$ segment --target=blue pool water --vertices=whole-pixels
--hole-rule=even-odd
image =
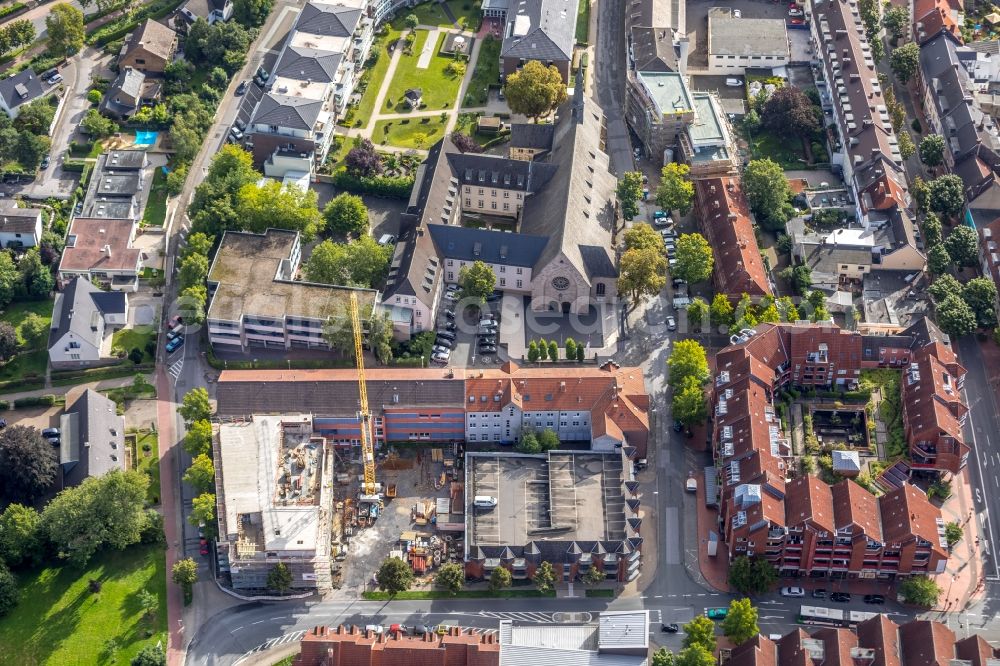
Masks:
[[[158,132],[154,131],[137,131],[135,143],[138,146],[149,146],[155,144],[157,138]]]

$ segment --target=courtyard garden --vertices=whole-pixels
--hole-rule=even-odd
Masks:
[[[142,226],[147,226],[162,227],[165,221],[168,195],[166,184],[166,174],[162,167],[156,167],[153,171],[153,177],[148,198],[144,212],[142,222]]]
[[[423,68],[418,67],[421,53],[431,34],[428,30],[416,30],[412,49],[401,56],[388,91],[382,113],[406,113],[409,109],[403,101],[404,94],[408,89],[419,88],[422,92],[420,110],[439,110],[452,108],[454,104],[460,88],[463,76],[449,70],[449,65],[458,61],[450,55],[441,55],[440,48],[445,37],[443,33],[436,36],[433,54],[427,67]]]
[[[365,64],[365,70],[359,86],[363,91],[359,102],[356,107],[350,108],[339,124],[350,127],[363,127],[367,125],[373,113],[377,97],[391,63],[392,53],[389,49],[399,40],[401,32],[387,25],[376,38],[371,50],[371,54]]]
[[[491,36],[487,36],[482,40],[476,64],[462,103],[464,108],[472,108],[485,106],[488,101],[488,94],[490,86],[499,84],[499,65],[501,41]]]
[[[431,117],[430,116],[388,120],[381,120],[376,123],[372,136],[373,140],[376,144],[386,144],[403,148],[427,149],[443,137],[447,124],[447,118]]]

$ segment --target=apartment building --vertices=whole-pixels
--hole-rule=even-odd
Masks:
[[[918,467],[933,467],[954,470],[960,468],[970,453],[970,447],[965,442],[963,428],[969,411],[961,396],[966,370],[959,363],[952,348],[939,342],[935,342],[915,350],[909,366],[904,369],[901,385],[901,394],[905,412],[904,427],[914,465]]]
[[[790,56],[790,47],[784,19],[748,18],[736,18],[730,7],[711,7],[708,13],[708,73],[714,75],[743,75],[747,68],[773,68],[787,66]]]
[[[1000,651],[979,635],[973,633],[960,640],[946,624],[929,620],[912,620],[899,625],[886,614],[873,614],[851,628],[834,626],[807,631],[799,628],[777,639],[760,634],[728,652],[728,666],[774,666],[778,664],[822,664],[826,666],[856,666],[861,663],[876,666],[938,666],[952,665],[991,666],[1000,658]]]
[[[288,349],[293,347],[328,348],[323,332],[328,325],[349,326],[349,301],[352,293],[357,295],[362,322],[367,322],[373,315],[380,296],[375,290],[310,283],[296,279],[301,257],[301,237],[296,231],[269,229],[263,234],[228,231],[224,233],[207,278],[209,299],[206,321],[210,343],[217,349],[229,351],[246,351],[253,347]]]
[[[278,416],[255,416],[246,422],[221,424],[214,440],[219,545],[225,550],[224,563],[229,565],[234,590],[265,590],[270,570],[281,561],[292,573],[291,590],[328,590],[331,585],[330,552],[333,473],[333,451],[320,436],[315,438],[310,415],[295,414]]]
[[[580,87],[573,99],[560,108],[551,132],[511,130],[519,138],[516,158],[462,154],[447,136],[431,149],[408,203],[384,292],[383,307],[390,312],[398,338],[431,329],[445,283],[455,283],[462,263],[487,258],[496,268],[500,290],[529,295],[532,310],[582,314],[611,302],[616,297],[617,271],[611,251],[611,230],[616,220],[615,201],[616,180],[608,170],[608,157],[603,148],[603,113]],[[464,227],[489,227],[475,231]]]
[[[963,6],[960,0],[911,0],[911,14],[913,21],[913,40],[922,45],[939,34],[946,33],[956,40],[961,41],[960,29],[964,22]]]
[[[145,150],[115,150],[103,153],[99,156],[91,177],[80,214],[83,217],[96,219],[129,220],[137,222],[142,219],[144,207],[149,194],[148,185],[152,177],[148,159]]]
[[[80,277],[88,281],[96,281],[115,291],[133,292],[137,290],[139,277],[142,270],[142,252],[133,246],[138,225],[134,219],[116,219],[76,217],[71,221],[67,234],[66,244],[61,257],[57,274],[57,282],[61,288]]]
[[[537,61],[547,66],[556,66],[567,85],[571,80],[570,66],[572,62],[578,4],[579,0],[531,0],[514,3],[509,0],[500,12],[499,3],[491,3],[490,8],[497,17],[502,16],[505,23],[500,53],[501,78],[505,78],[520,69],[527,61]]]
[[[621,445],[633,448],[639,458],[645,457],[649,438],[649,400],[645,392],[641,368],[619,367],[610,362],[602,366],[521,368],[509,361],[499,368],[481,370],[372,368],[366,372],[369,401],[373,413],[376,441],[388,443],[414,441],[483,443],[509,445],[517,443],[524,428],[554,430],[562,441],[590,443],[591,451],[612,451]],[[303,370],[295,371],[224,371],[218,383],[218,412],[226,417],[305,410],[313,414],[315,430],[338,445],[360,445],[356,372],[348,370]]]
[[[418,664],[422,666],[500,666],[500,646],[495,633],[453,626],[444,634],[435,633],[413,636],[400,632],[377,633],[354,626],[339,625],[335,628],[324,626],[316,626],[303,637],[301,650],[295,657],[293,666],[350,666],[354,664]]]
[[[738,177],[695,180],[695,202],[701,232],[712,247],[715,258],[712,275],[716,292],[725,294],[733,299],[740,299],[744,293],[754,297],[772,295],[771,283],[761,257],[749,210],[749,205]]]
[[[252,148],[255,164],[268,177],[282,178],[291,171],[313,175],[316,166],[325,162],[334,133],[336,121],[345,111],[359,79],[373,41],[375,21],[369,16],[369,0],[312,0],[305,5],[282,49],[267,84],[267,90],[258,103],[248,123],[248,147]]]
[[[832,115],[837,131],[830,161],[843,169],[845,183],[849,183],[855,204],[855,217],[866,227],[873,221],[878,223],[893,210],[902,212],[911,205],[897,139],[892,127],[872,53],[860,17],[857,0],[818,0],[811,5],[812,14],[811,29],[812,45],[822,62],[817,81],[823,108]]]

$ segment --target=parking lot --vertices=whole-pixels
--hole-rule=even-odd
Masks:
[[[457,367],[491,367],[503,362],[507,359],[499,346],[499,327],[501,316],[500,299],[486,303],[480,308],[450,300],[446,292],[440,312],[437,327],[438,332],[445,331],[450,336],[454,336],[446,365]],[[493,334],[484,333],[480,325],[481,319],[491,317],[499,325],[493,328]],[[490,347],[484,347],[482,343],[489,343]],[[453,317],[446,313],[454,313]]]

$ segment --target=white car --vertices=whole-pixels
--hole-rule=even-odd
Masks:
[[[442,363],[448,363],[450,358],[450,353],[437,352],[432,355],[431,360],[435,362]]]
[[[732,10],[732,17],[738,19],[742,18],[742,14],[741,10],[737,9]]]
[[[781,595],[785,597],[804,597],[805,595],[804,589],[800,587],[783,587],[780,591]]]
[[[662,217],[654,219],[654,225],[658,227],[665,227],[673,225],[673,220],[668,217]]]
[[[669,331],[675,331],[677,328],[675,317],[669,314],[666,318],[667,327]]]

